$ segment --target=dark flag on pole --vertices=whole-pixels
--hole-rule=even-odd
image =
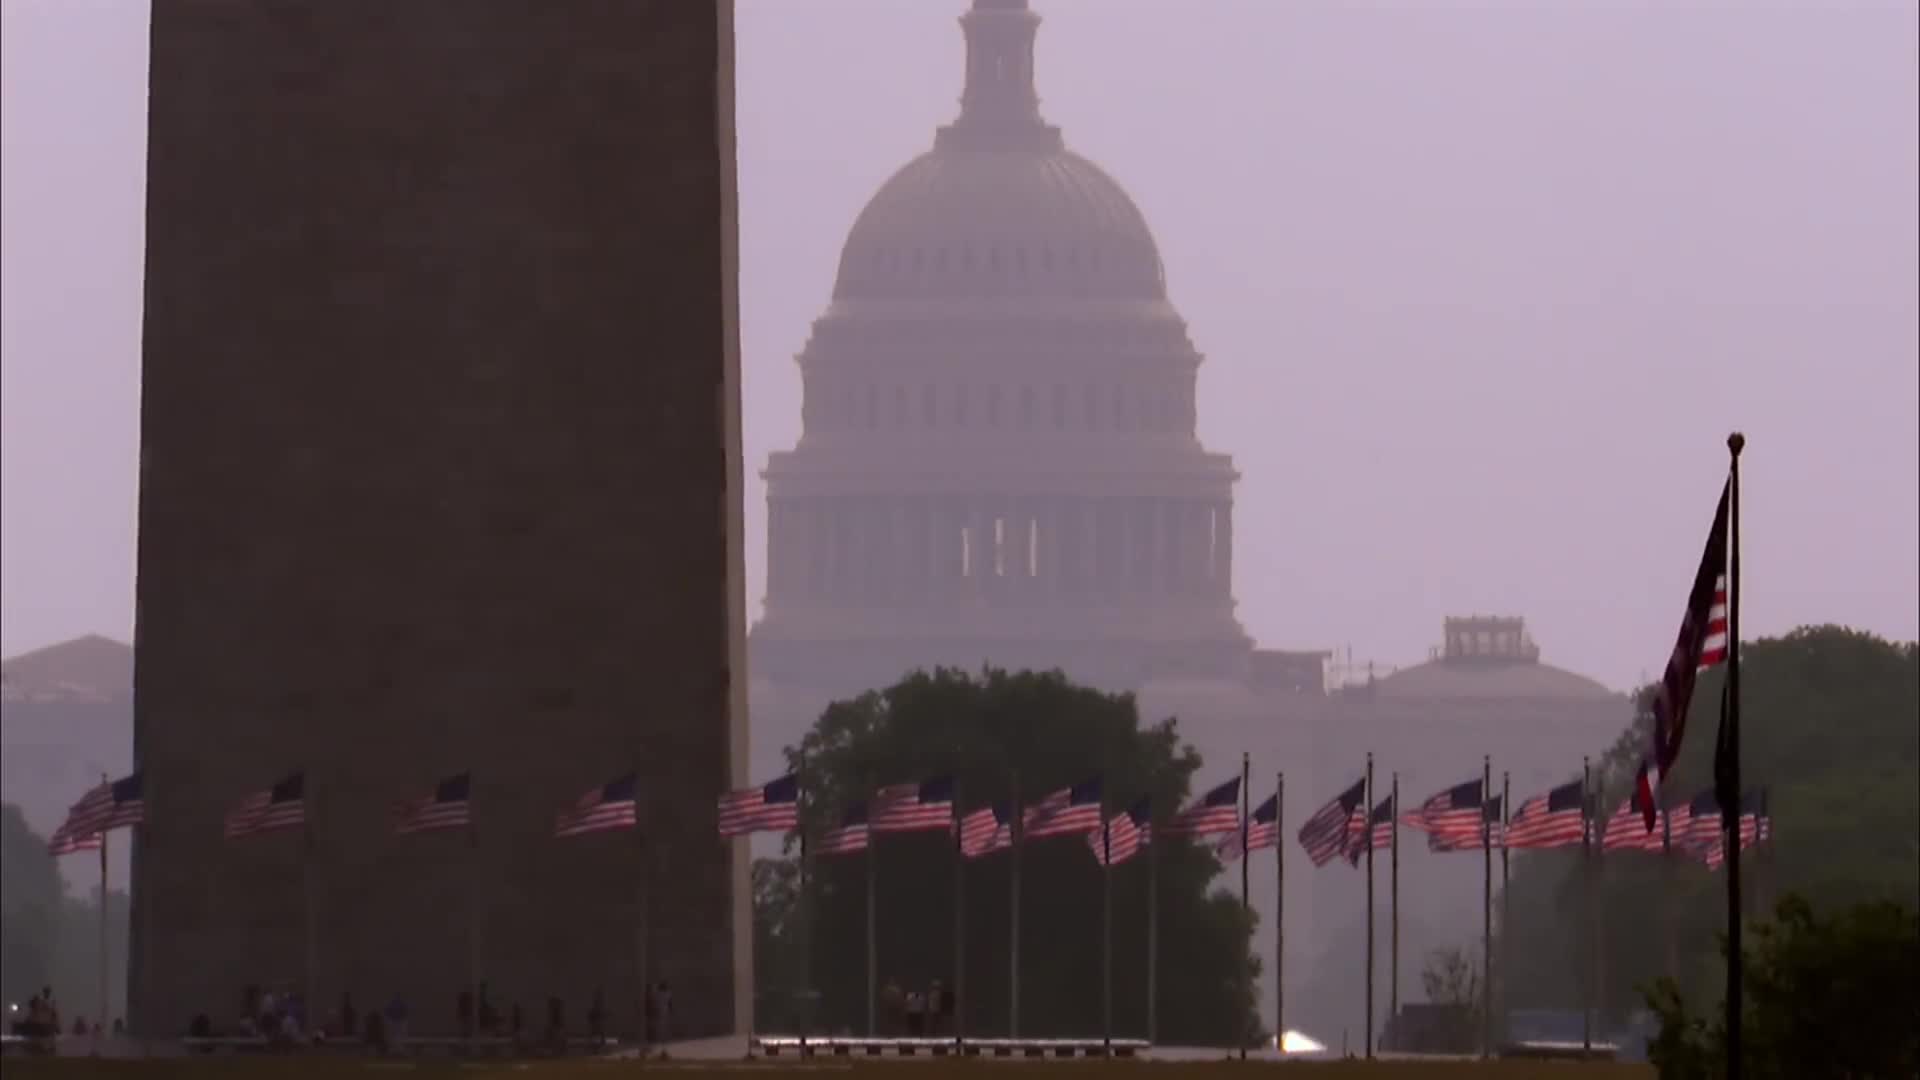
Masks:
[[[401,802],[395,808],[395,830],[399,835],[433,830],[463,828],[471,825],[470,804],[470,774],[463,773],[441,781],[432,795]]]
[[[1365,796],[1365,781],[1364,776],[1313,814],[1299,831],[1297,839],[1315,866],[1324,866],[1346,850],[1350,831],[1356,826],[1360,805]]]
[[[225,834],[228,839],[236,839],[258,833],[302,827],[307,822],[303,772],[295,772],[269,789],[249,795],[228,814],[225,823]]]
[[[563,838],[610,830],[637,828],[636,775],[629,773],[583,794],[572,807],[556,814],[555,837]]]
[[[1649,751],[1636,776],[1635,804],[1642,814],[1645,830],[1651,832],[1657,822],[1657,791],[1679,755],[1698,671],[1725,661],[1729,650],[1727,619],[1729,509],[1732,484],[1730,479],[1723,489],[1689,596],[1682,624],[1660,683],[1655,687],[1652,704],[1653,728]]]
[[[836,827],[827,831],[814,848],[814,854],[821,856],[829,856],[859,853],[868,850],[872,830],[869,824],[867,804],[863,801],[850,804],[843,813],[841,823]]]

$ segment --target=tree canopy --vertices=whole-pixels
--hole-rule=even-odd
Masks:
[[[1185,800],[1200,757],[1180,742],[1172,719],[1142,728],[1132,698],[1075,686],[1058,673],[940,670],[912,674],[894,686],[830,705],[790,758],[805,762],[804,823],[815,837],[838,822],[845,807],[883,785],[954,776],[964,811],[1017,796],[1029,801],[1102,773],[1111,814],[1150,794],[1156,820],[1164,820]],[[1158,885],[1158,1038],[1163,1043],[1228,1046],[1255,1028],[1253,981],[1259,962],[1248,953],[1253,920],[1233,894],[1208,891],[1220,865],[1210,851],[1184,842],[1162,842],[1153,860],[1138,858],[1111,870],[1114,1034],[1122,1038],[1146,1033],[1147,885],[1152,873]],[[866,1010],[866,856],[814,858],[802,915],[790,842],[787,860],[761,862],[754,872],[762,1028],[794,1023],[795,988],[809,984],[817,990],[815,1029],[864,1030]],[[1022,1034],[1097,1037],[1102,1031],[1102,871],[1080,836],[1028,842],[1020,856]],[[908,987],[954,983],[956,859],[952,837],[940,831],[879,837],[875,852],[878,977]],[[965,960],[963,1006],[967,1032],[1004,1035],[1009,1025],[1011,856],[1005,852],[964,861]]]
[[[46,838],[34,833],[17,805],[0,806],[0,992],[8,1002],[23,1003],[44,986],[53,986],[66,1016],[101,1014],[98,1006],[99,892],[97,886],[85,900],[69,896],[53,856],[48,853]],[[123,1015],[127,895],[117,889],[111,894],[109,947],[113,968],[110,991],[113,1015]]]
[[[1801,628],[1783,637],[1743,643],[1741,656],[1743,783],[1748,790],[1767,788],[1773,840],[1746,852],[1742,882],[1749,912],[1765,911],[1771,897],[1797,892],[1819,911],[1885,899],[1912,905],[1920,891],[1920,652],[1913,643],[1890,643],[1869,634],[1828,626]],[[1715,935],[1724,929],[1725,880],[1694,859],[1628,851],[1601,856],[1590,893],[1578,849],[1517,853],[1512,884],[1512,925],[1501,930],[1515,1006],[1578,1008],[1593,954],[1601,956],[1600,1007],[1616,1018],[1641,1004],[1640,990],[1658,976],[1673,975],[1683,992],[1698,1000],[1719,1000],[1723,968]],[[1712,785],[1712,756],[1725,670],[1718,668],[1703,675],[1693,700],[1685,746],[1662,795],[1665,802],[1681,801]],[[1627,797],[1650,727],[1645,689],[1631,725],[1598,759],[1601,814],[1608,814]],[[1589,902],[1598,898],[1597,945],[1587,938]]]
[[[1798,895],[1781,900],[1773,921],[1759,925],[1745,950],[1742,1032],[1744,1075],[1762,1080],[1913,1076],[1920,1073],[1920,979],[1920,913],[1899,902],[1883,900],[1851,905],[1822,918]],[[1726,1030],[1718,1010],[1708,1020],[1697,1015],[1671,980],[1660,979],[1647,995],[1662,1023],[1649,1056],[1668,1080],[1704,1080],[1725,1074]]]

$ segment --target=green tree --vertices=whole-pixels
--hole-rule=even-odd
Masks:
[[[1159,819],[1184,800],[1200,758],[1178,740],[1173,720],[1142,728],[1132,698],[1075,686],[1059,674],[942,671],[915,673],[892,687],[831,705],[791,756],[797,767],[804,753],[807,798],[802,815],[813,836],[833,825],[846,806],[882,785],[952,774],[967,810],[1016,796],[1030,800],[1101,772],[1112,810],[1149,793]],[[1256,1029],[1253,984],[1259,962],[1248,953],[1253,922],[1234,895],[1208,890],[1220,866],[1210,851],[1184,842],[1166,842],[1157,853],[1159,926],[1158,1035],[1163,1042],[1229,1046]],[[1035,840],[1021,854],[1021,1031],[1052,1036],[1098,1036],[1102,1029],[1102,871],[1081,838]],[[882,837],[876,849],[878,975],[909,987],[953,983],[957,859],[950,835],[934,832]],[[808,885],[812,926],[798,928],[788,913],[768,913],[765,924],[811,933],[810,980],[819,993],[817,1025],[830,1029],[863,1030],[865,1022],[866,858],[816,858]],[[965,1030],[982,1035],[1006,1033],[1009,1014],[1010,855],[1002,853],[965,862]],[[1114,1032],[1119,1036],[1144,1034],[1148,861],[1143,856],[1111,872]],[[791,904],[769,869],[762,899]]]
[[[65,889],[53,857],[48,854],[45,838],[35,835],[17,804],[0,806],[0,940],[0,991],[8,1002],[22,1002],[53,980],[53,943],[66,907]]]
[[[1920,913],[1898,902],[1885,900],[1856,904],[1822,919],[1804,899],[1792,894],[1780,901],[1774,921],[1757,925],[1745,953],[1742,1031],[1744,1075],[1761,1080],[1920,1076],[1920,979]],[[1662,978],[1646,994],[1662,1025],[1649,1056],[1668,1080],[1705,1080],[1725,1074],[1726,1031],[1720,1010],[1704,1019],[1691,1008],[1676,982]]]
[[[1822,911],[1882,899],[1914,904],[1920,882],[1920,648],[1839,627],[1805,627],[1781,637],[1742,644],[1743,783],[1750,789],[1767,788],[1774,839],[1744,854],[1741,881],[1749,912],[1765,911],[1768,899],[1791,890]],[[1642,1003],[1638,988],[1666,975],[1693,1001],[1719,1000],[1725,975],[1715,936],[1725,929],[1725,878],[1694,859],[1633,852],[1606,854],[1586,868],[1577,849],[1516,854],[1511,915],[1501,955],[1510,957],[1514,1007],[1578,1008],[1590,974],[1599,982],[1601,1010],[1616,1019]],[[1665,788],[1665,799],[1684,799],[1712,784],[1712,757],[1725,669],[1704,673],[1695,692],[1683,752]],[[1648,688],[1641,691],[1627,729],[1596,760],[1600,813],[1609,814],[1627,798],[1651,723]]]

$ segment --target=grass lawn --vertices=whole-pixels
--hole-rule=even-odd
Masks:
[[[855,1073],[849,1080],[939,1080],[988,1075],[994,1080],[1048,1080],[1066,1075],[1117,1074],[1145,1080],[1228,1080],[1251,1073],[1279,1072],[1307,1080],[1446,1080],[1484,1077],[1503,1080],[1543,1077],[1553,1080],[1651,1080],[1654,1071],[1642,1065],[1538,1063],[1534,1062],[1271,1062],[1105,1062],[1085,1060],[1032,1063],[939,1060],[736,1062],[539,1061],[515,1062],[384,1061],[335,1058],[260,1057],[180,1058],[145,1060],[61,1058],[29,1059],[9,1056],[0,1067],[5,1080],[301,1080],[343,1076],[365,1080],[587,1080],[655,1074],[701,1074],[713,1080],[736,1076],[778,1080],[769,1074]]]

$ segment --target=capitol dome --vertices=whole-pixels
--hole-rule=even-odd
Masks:
[[[943,300],[1000,296],[1056,300],[1165,300],[1161,259],[1144,217],[1119,184],[1086,158],[1066,150],[1058,130],[1041,119],[1033,79],[1033,39],[1040,20],[1021,0],[978,0],[961,21],[968,43],[968,70],[960,117],[937,133],[935,148],[910,161],[882,186],[858,217],[843,249],[834,294],[835,302]]]

